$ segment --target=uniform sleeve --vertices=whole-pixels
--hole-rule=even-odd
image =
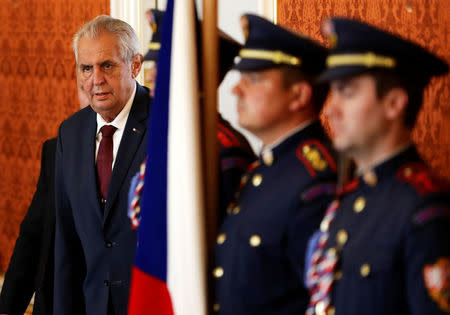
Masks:
[[[48,200],[49,185],[53,185],[53,180],[49,181],[49,176],[50,170],[46,170],[46,160],[49,154],[54,154],[54,152],[46,152],[46,143],[44,143],[41,159],[41,168],[36,190],[31,203],[25,216],[20,226],[20,230],[6,274],[0,298],[0,313],[15,314],[20,314],[24,313],[31,299],[32,295],[35,290],[35,280],[37,276],[38,268],[39,264],[37,262],[42,247],[44,220],[46,212],[51,211],[47,208],[50,207]]]
[[[404,255],[406,266],[406,286],[409,309],[409,314],[415,315],[424,314],[430,315],[439,314],[450,314],[450,207],[448,204],[444,206],[440,205],[430,205],[420,210],[417,215],[413,218],[410,231],[407,237]]]
[[[60,127],[56,152],[55,185],[56,226],[55,237],[55,258],[54,291],[54,315],[84,314],[85,310],[83,294],[83,282],[85,275],[85,260],[80,241],[76,232],[71,207],[65,189],[64,181],[63,162],[64,156],[61,132]]]

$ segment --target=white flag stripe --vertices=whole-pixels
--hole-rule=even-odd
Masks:
[[[194,0],[176,0],[174,4],[170,88],[169,116],[168,167],[168,218],[168,286],[174,309],[175,315],[205,315],[207,311],[206,286],[206,257],[204,236],[203,213],[204,208],[201,169],[201,155],[198,83],[195,30]]]

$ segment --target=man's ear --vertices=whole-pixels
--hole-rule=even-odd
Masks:
[[[383,104],[385,112],[386,119],[392,120],[396,119],[401,116],[403,116],[406,109],[409,101],[409,97],[405,89],[398,87],[390,90],[383,98]]]
[[[136,78],[140,71],[141,70],[143,57],[141,54],[137,54],[132,58],[131,65],[132,77],[135,78]]]
[[[298,111],[304,108],[310,104],[312,96],[312,89],[311,85],[307,82],[306,81],[302,81],[300,82],[294,83],[290,88],[293,95],[293,98],[290,104],[289,109],[292,111]]]

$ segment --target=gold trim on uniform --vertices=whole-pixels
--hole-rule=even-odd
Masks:
[[[375,67],[392,68],[396,67],[396,61],[394,58],[385,56],[377,55],[371,52],[363,54],[339,54],[331,55],[327,58],[326,62],[328,67],[331,68],[342,66],[365,66],[369,68]]]
[[[366,199],[363,197],[359,197],[355,200],[354,205],[354,211],[357,213],[361,212],[365,207],[366,205]]]
[[[232,211],[234,215],[235,214],[236,215],[240,212],[241,208],[238,204],[237,206],[234,207]]]
[[[252,49],[241,49],[238,55],[242,58],[251,59],[258,59],[271,61],[277,64],[286,64],[296,66],[301,66],[301,59],[295,56],[287,54],[279,50],[275,51],[264,50]]]
[[[161,46],[162,45],[158,42],[150,42],[148,46],[149,49],[154,50],[159,50]]]
[[[270,150],[264,150],[262,153],[262,159],[265,165],[269,166],[273,165],[274,159],[272,150],[268,149]]]
[[[363,174],[363,179],[366,184],[372,187],[375,187],[377,184],[377,179],[378,181],[376,174],[373,170],[371,170]]]
[[[214,312],[218,312],[220,309],[220,305],[218,303],[214,303],[213,306],[213,310]]]
[[[327,168],[328,164],[322,157],[320,153],[317,149],[311,147],[311,146],[306,145],[302,148],[302,152],[305,157],[310,163],[315,170],[323,171]]]

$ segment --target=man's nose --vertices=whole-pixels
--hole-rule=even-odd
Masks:
[[[94,68],[93,73],[93,81],[94,85],[99,85],[103,84],[105,80],[103,71],[100,71],[102,70],[98,68]]]

